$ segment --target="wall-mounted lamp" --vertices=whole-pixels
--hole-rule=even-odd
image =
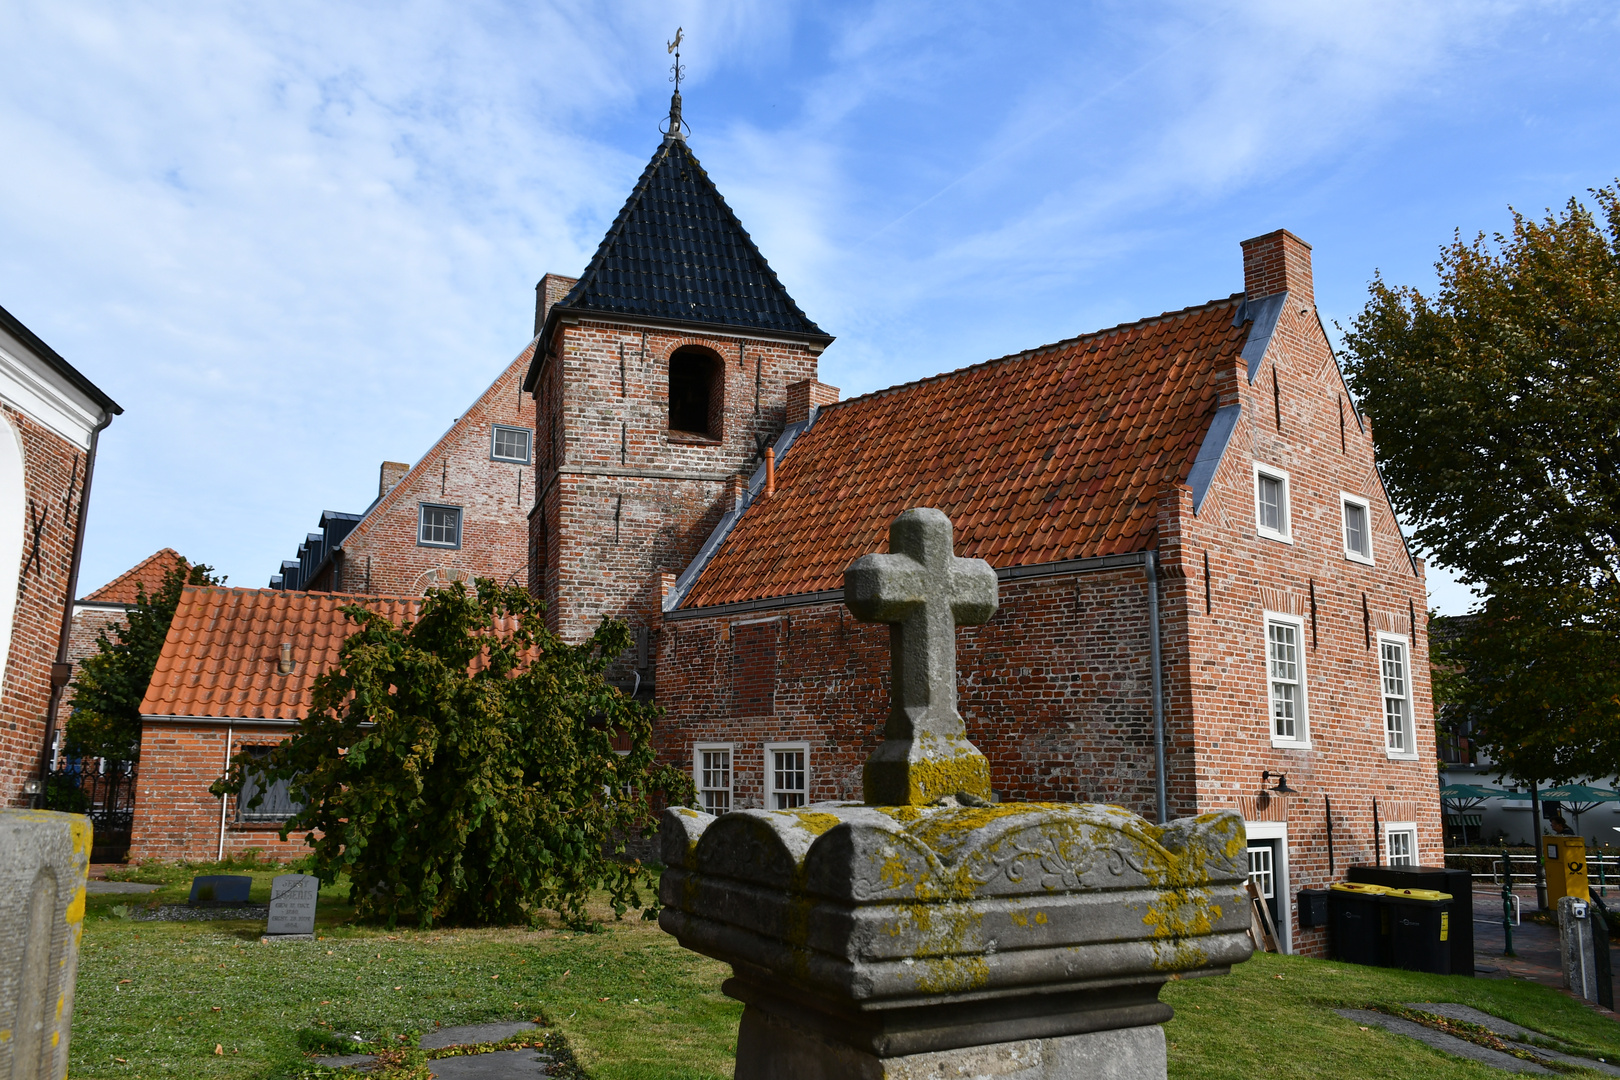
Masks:
[[[1284,795],[1290,795],[1299,793],[1294,789],[1290,788],[1287,783],[1286,773],[1273,773],[1268,770],[1262,772],[1262,789]],[[1277,784],[1273,787],[1268,788],[1265,786],[1274,775],[1277,779]]]

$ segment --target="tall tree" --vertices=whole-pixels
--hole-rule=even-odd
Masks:
[[[225,578],[213,576],[211,566],[190,563],[182,558],[164,577],[156,592],[148,596],[143,585],[137,582],[136,600],[121,623],[112,624],[113,641],[104,629],[97,637],[97,652],[80,662],[72,686],[74,693],[66,729],[68,749],[77,754],[135,761],[139,754],[140,728],[139,705],[145,694],[185,585],[221,585]]]
[[[632,645],[626,625],[605,619],[589,640],[574,646],[545,630],[542,606],[524,590],[479,578],[474,594],[461,583],[427,593],[416,621],[403,627],[360,605],[343,609],[360,627],[342,644],[336,668],[316,678],[309,713],[293,735],[261,759],[240,755],[214,793],[240,792],[251,775],[261,791],[284,779],[300,809],[285,825],[281,836],[303,831],[313,850],[314,872],[328,883],[347,872],[359,912],[395,923],[510,923],[532,921],[547,907],[577,926],[586,920],[585,902],[592,889],[605,888],[617,912],[640,906],[647,873],[636,861],[621,859],[627,837],[654,829],[659,799],[688,804],[695,794],[685,771],[655,763],[651,739],[655,709],[627,697],[602,678],[606,665]]]
[[[1460,672],[1450,687],[1454,715],[1474,721],[1481,745],[1511,772],[1529,780],[1613,775],[1620,767],[1620,202],[1613,187],[1593,191],[1596,213],[1576,199],[1538,221],[1515,212],[1510,234],[1452,241],[1438,261],[1439,288],[1432,296],[1374,278],[1368,303],[1345,335],[1348,377],[1376,431],[1379,461],[1393,500],[1422,548],[1486,596],[1480,619],[1445,652]]]

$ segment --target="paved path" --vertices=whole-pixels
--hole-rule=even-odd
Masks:
[[[433,1076],[442,1080],[530,1080],[548,1075],[546,1066],[554,1060],[541,1050],[524,1049],[437,1059],[429,1062],[428,1067]],[[453,1046],[496,1042],[535,1028],[536,1024],[525,1022],[505,1022],[445,1027],[426,1034],[418,1042],[423,1049],[436,1049]],[[317,1062],[328,1067],[365,1070],[375,1063],[375,1056],[357,1054],[317,1058]]]
[[[89,879],[86,885],[87,894],[91,895],[114,894],[137,894],[156,892],[161,886],[154,884],[146,884],[133,882],[109,881],[102,879]]]
[[[1503,957],[1504,934],[1500,916],[1501,906],[1499,891],[1487,892],[1476,890],[1474,897],[1474,926],[1476,974],[1480,977],[1525,978],[1559,989],[1564,989],[1558,932],[1553,928],[1526,921],[1512,929],[1516,958]],[[1527,915],[1535,909],[1535,892],[1520,890],[1522,911]],[[1611,969],[1620,974],[1620,953],[1611,945]],[[1620,898],[1611,894],[1610,905],[1620,904]]]

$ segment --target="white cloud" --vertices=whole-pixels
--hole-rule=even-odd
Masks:
[[[1534,60],[1572,41],[1597,57],[1616,34],[1615,17],[1592,4],[1193,2],[1004,6],[893,1],[805,6],[749,2],[462,4],[47,4],[0,6],[0,39],[14,44],[0,89],[0,299],[129,409],[106,435],[93,508],[87,585],[95,585],[165,543],[223,564],[239,582],[259,584],[321,512],[363,506],[381,458],[414,459],[525,342],[539,273],[580,271],[652,150],[669,89],[665,41],[683,25],[694,147],[803,308],[839,338],[823,368],[855,393],[1235,288],[1237,231],[1309,197],[1314,176],[1470,106],[1470,95],[1516,77],[1502,42],[1532,26],[1555,29]],[[1198,259],[1218,243],[1222,272],[1201,276]]]

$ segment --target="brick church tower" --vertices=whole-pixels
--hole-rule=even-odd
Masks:
[[[721,517],[742,498],[749,479],[797,411],[836,400],[837,390],[816,382],[819,355],[833,339],[808,318],[789,295],[685,141],[676,92],[667,133],[579,280],[548,274],[537,286],[536,346],[523,386],[536,402],[535,505],[529,516],[529,589],[546,602],[550,627],[572,640],[583,639],[605,615],[626,620],[639,635],[635,675],[650,690],[651,670],[647,635],[673,576],[686,569]]]

